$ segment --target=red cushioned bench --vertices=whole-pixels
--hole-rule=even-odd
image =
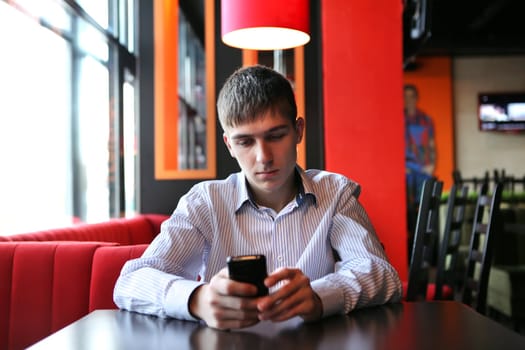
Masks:
[[[45,230],[41,231],[4,236],[0,236],[0,241],[91,241],[112,242],[124,245],[139,244],[145,244],[150,243],[159,232],[161,223],[168,218],[168,216],[159,214],[144,214],[129,218],[117,218],[104,222],[89,224],[80,224],[68,227]]]
[[[101,224],[74,226],[72,229],[82,230],[78,236],[62,236],[71,234],[70,229],[62,229],[54,236],[47,231],[43,232],[48,238],[67,239],[69,241],[55,240],[44,241],[34,232],[30,238],[20,235],[4,237],[17,239],[0,241],[0,349],[23,349],[36,342],[96,309],[117,308],[113,301],[113,288],[122,267],[126,261],[140,256],[154,237],[159,231],[161,222],[168,216],[157,215],[150,223],[151,218],[118,219]],[[94,237],[108,241],[89,241]],[[90,236],[85,232],[94,232],[96,236]],[[73,239],[83,237],[86,241]],[[132,244],[128,242],[142,242],[139,244]],[[143,219],[148,220],[145,226]],[[118,242],[110,241],[117,238]],[[123,220],[133,220],[128,223]]]

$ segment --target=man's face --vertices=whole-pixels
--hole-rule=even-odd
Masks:
[[[405,109],[410,112],[415,112],[417,104],[418,98],[417,93],[412,89],[405,89],[404,92],[404,99]]]
[[[303,118],[298,118],[295,127],[289,120],[278,113],[267,112],[252,122],[233,127],[226,127],[223,136],[225,142],[232,157],[236,159],[247,179],[256,198],[283,194],[288,194],[294,182],[293,178],[297,155],[296,145],[301,141],[304,128],[304,122]]]

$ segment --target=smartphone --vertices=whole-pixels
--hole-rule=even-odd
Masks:
[[[264,255],[245,255],[241,256],[229,256],[227,259],[227,264],[230,278],[236,281],[254,284],[257,287],[258,291],[256,296],[261,296],[268,295],[268,289],[264,284],[264,280],[267,276],[266,259]]]

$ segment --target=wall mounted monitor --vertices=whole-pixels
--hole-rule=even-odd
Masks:
[[[525,91],[518,93],[480,93],[478,96],[478,115],[479,129],[482,131],[520,132],[525,132]]]

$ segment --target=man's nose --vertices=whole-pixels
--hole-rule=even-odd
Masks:
[[[266,143],[266,142],[262,141],[257,144],[256,155],[256,161],[262,163],[267,163],[272,161],[273,157],[272,153],[271,146]]]

